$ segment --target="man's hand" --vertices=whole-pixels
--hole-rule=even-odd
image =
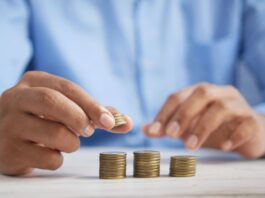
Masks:
[[[80,145],[79,136],[90,137],[93,133],[95,128],[99,128],[124,133],[129,131],[132,127],[131,119],[127,116],[127,124],[113,129],[115,123],[113,114],[119,112],[113,108],[102,106],[77,85],[65,79],[42,72],[27,72],[16,86],[4,92],[0,98],[0,173],[12,175],[23,174],[29,172],[34,168],[48,169],[53,170],[61,166],[63,159],[61,152],[72,152],[78,149]]]
[[[221,149],[227,151],[232,151],[234,150],[246,157],[252,158],[256,158],[265,154],[265,118],[253,111],[237,90],[231,86],[220,86],[205,83],[196,85],[173,94],[169,97],[156,117],[154,123],[148,124],[143,129],[146,135],[153,137],[160,137],[166,135],[173,138],[182,138],[189,149],[197,149],[202,146]]]

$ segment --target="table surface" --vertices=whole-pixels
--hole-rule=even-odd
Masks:
[[[161,177],[157,178],[132,178],[133,167],[132,164],[133,150],[126,148],[108,148],[98,147],[92,148],[82,149],[75,153],[64,155],[65,159],[64,164],[61,168],[56,171],[35,170],[31,175],[20,177],[14,177],[0,176],[0,197],[98,197],[153,197],[151,198],[160,197],[229,197],[233,196],[244,197],[265,197],[265,160],[246,160],[235,154],[229,154],[218,151],[210,150],[202,150],[191,154],[198,155],[199,161],[197,167],[197,176],[188,178],[174,178],[168,176],[169,162],[169,156],[179,154],[190,154],[184,150],[161,150]],[[127,178],[118,180],[102,180],[98,178],[99,153],[104,151],[125,151],[128,155]]]

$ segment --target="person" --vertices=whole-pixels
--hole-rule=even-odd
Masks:
[[[0,5],[0,68],[0,151],[0,170],[1,174],[16,175],[29,173],[35,168],[54,170],[62,165],[63,159],[61,152],[75,152],[80,146],[80,137],[90,137],[81,139],[82,144],[90,146],[103,145],[151,147],[179,147],[183,141],[187,148],[196,150],[201,147],[207,147],[229,151],[234,151],[248,158],[259,158],[265,154],[265,77],[265,1],[252,0],[210,1],[161,1],[157,0],[149,1],[132,0],[122,1],[111,0],[107,1],[80,1],[47,0],[43,1],[29,0],[1,0]],[[126,114],[127,124],[114,128],[114,114],[119,112]]]

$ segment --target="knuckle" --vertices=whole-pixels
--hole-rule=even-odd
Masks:
[[[202,83],[203,84],[199,84],[195,91],[195,93],[199,95],[200,96],[204,97],[209,96],[210,92],[210,86],[208,84]]]
[[[30,81],[36,77],[37,76],[39,72],[33,71],[28,71],[26,72],[25,72],[23,76],[22,81],[26,81],[26,82]]]
[[[167,102],[172,103],[174,103],[178,101],[179,99],[178,95],[176,93],[172,93],[174,94],[171,94],[168,98]]]
[[[28,71],[24,73],[22,80],[25,81],[30,81],[34,79],[39,76],[47,75],[48,74],[47,72],[39,71]]]
[[[48,89],[42,89],[44,90],[40,90],[38,94],[38,99],[40,103],[50,105],[51,108],[56,102],[56,98],[55,94],[54,94],[50,91],[46,90]]]
[[[34,75],[35,75],[36,72],[34,71],[28,71],[24,73],[23,77],[26,78],[30,78]]]
[[[89,123],[88,124],[88,119],[86,115],[82,112],[81,114],[81,112],[77,114],[73,119],[74,119],[73,122],[74,123],[75,123],[77,129],[79,128],[81,130],[85,128]]]
[[[12,89],[9,89],[3,92],[1,96],[1,100],[0,100],[2,104],[1,105],[3,108],[9,105],[9,104],[13,98],[15,93],[15,89],[14,88],[10,88]]]
[[[207,82],[202,82],[198,84],[197,87],[198,88],[207,89],[212,87],[212,84],[211,84]]]
[[[221,100],[215,100],[211,103],[213,103],[215,109],[218,110],[227,110],[228,108],[228,106],[226,102]]]
[[[1,98],[1,99],[5,100],[3,99],[10,99],[8,98],[12,97],[13,93],[12,88],[10,89],[8,89],[2,93]]]
[[[230,85],[226,85],[225,87],[228,92],[233,94],[236,95],[240,95],[240,93],[234,86]]]
[[[20,82],[19,83],[20,85],[24,85],[29,86],[36,83],[41,80],[43,76],[44,77],[50,74],[46,73],[48,72],[38,71],[28,71],[26,72],[25,72]]]
[[[63,161],[63,156],[58,152],[53,152],[48,156],[47,163],[47,169],[51,170],[55,170],[59,168],[62,165]]]
[[[63,93],[67,93],[70,94],[75,93],[75,84],[72,82],[67,80],[63,80],[60,84],[59,86]]]

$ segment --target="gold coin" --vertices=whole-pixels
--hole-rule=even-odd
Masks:
[[[135,151],[134,154],[134,177],[144,178],[159,177],[160,173],[160,152],[152,150],[141,150],[139,151]]]
[[[99,168],[99,178],[102,179],[121,179],[126,177],[126,153],[124,152],[118,152],[114,151],[116,152],[104,152],[100,153],[99,159],[100,163]]]
[[[173,177],[188,177],[195,176],[196,172],[196,164],[197,158],[194,156],[172,156],[170,159],[170,166],[169,175]]]
[[[115,123],[114,127],[120,126],[127,123],[126,117],[122,114],[118,113],[113,115],[114,117]]]

